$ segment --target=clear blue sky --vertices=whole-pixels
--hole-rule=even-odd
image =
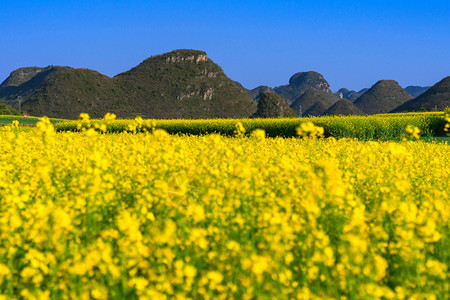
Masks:
[[[344,87],[357,90],[370,86],[380,79],[395,79],[402,85],[431,85],[450,74],[450,0],[412,1],[319,1],[150,1],[94,0],[58,1],[0,0],[0,83],[15,69],[24,66],[64,65],[94,69],[109,76],[128,70],[150,56],[182,48],[205,50],[211,59],[220,65],[229,77],[240,82],[249,89],[262,84],[272,86],[286,84],[290,76],[297,72],[313,70],[323,74],[334,90]]]

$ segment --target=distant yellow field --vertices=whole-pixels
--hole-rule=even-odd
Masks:
[[[113,115],[107,114],[106,119],[90,120],[88,115],[82,113],[84,117],[81,128],[79,120],[60,122],[56,126],[57,131],[77,131],[83,128],[94,128],[99,131],[108,132],[122,132],[151,131],[156,128],[163,129],[172,134],[183,134],[198,135],[216,133],[230,136],[234,135],[236,123],[241,123],[248,134],[257,129],[264,129],[267,135],[271,137],[295,137],[297,127],[306,122],[313,122],[316,126],[323,127],[325,136],[331,136],[337,138],[348,137],[362,139],[397,139],[401,137],[408,125],[415,126],[421,130],[421,135],[429,137],[442,135],[442,131],[445,123],[443,112],[434,112],[430,113],[412,113],[363,116],[329,116],[325,117],[270,119],[205,119],[187,120],[183,119],[167,120],[154,120],[137,118],[133,120],[115,119]]]
[[[4,298],[73,298],[208,299],[324,299],[445,299],[449,290],[448,266],[450,255],[449,217],[450,145],[443,143],[427,143],[419,141],[385,142],[307,138],[265,138],[265,131],[259,130],[244,138],[242,127],[234,126],[236,137],[169,135],[163,130],[137,134],[126,132],[115,134],[100,134],[94,130],[56,133],[49,121],[41,121],[36,128],[25,131],[10,126],[0,128],[0,290]],[[320,134],[321,130],[311,124],[297,129],[299,135]]]

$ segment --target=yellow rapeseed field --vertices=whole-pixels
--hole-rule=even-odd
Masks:
[[[446,299],[450,287],[448,273],[450,257],[449,206],[450,146],[446,143],[426,143],[421,141],[381,142],[326,138],[266,138],[263,130],[254,131],[248,138],[243,136],[244,127],[236,126],[236,137],[168,135],[163,129],[145,133],[100,134],[91,129],[80,133],[70,132],[56,133],[48,120],[43,119],[36,128],[25,130],[11,126],[0,128],[0,299],[91,299],[431,299]],[[320,135],[324,131],[309,124],[297,129],[300,136]],[[411,127],[411,135],[418,133]]]

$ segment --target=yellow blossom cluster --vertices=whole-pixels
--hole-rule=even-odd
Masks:
[[[42,119],[34,129],[0,127],[0,299],[307,299],[446,299],[449,290],[450,146],[445,143],[414,141],[382,142],[335,139],[266,138],[265,131],[255,131],[249,136],[226,137],[214,134],[202,136],[170,135],[160,129],[142,133],[127,132],[106,135],[97,130],[56,133],[48,119]],[[87,127],[91,122],[86,115],[80,121]],[[310,126],[301,130],[319,131]],[[133,124],[139,126],[140,120],[136,119]]]
[[[449,137],[450,135],[450,107],[447,107],[444,112],[444,118],[446,123],[445,123],[444,127],[444,131]]]

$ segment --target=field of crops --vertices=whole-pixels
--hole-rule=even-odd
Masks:
[[[121,133],[103,134],[115,121],[111,117],[95,126],[85,115],[79,126],[92,128],[81,132],[56,132],[48,120],[44,119],[34,128],[25,130],[8,126],[0,128],[0,291],[4,298],[101,299],[294,299],[447,299],[449,288],[450,234],[449,230],[450,148],[448,144],[410,140],[400,141],[364,141],[346,138],[266,138],[264,130],[257,130],[246,136],[246,124],[233,125],[233,137],[212,134],[201,136],[171,135],[160,129],[139,133],[141,119],[128,123],[129,128]],[[309,122],[293,130],[300,136],[321,135],[322,130]],[[401,134],[413,137],[418,131],[412,126]]]
[[[140,131],[150,131],[156,129],[163,129],[171,134],[179,134],[201,135],[215,133],[230,136],[234,135],[235,127],[239,121],[248,134],[256,129],[263,129],[269,137],[295,137],[297,127],[306,122],[312,122],[317,126],[323,127],[325,136],[338,138],[345,137],[363,139],[391,139],[400,138],[408,125],[420,128],[422,136],[439,136],[443,134],[444,121],[442,112],[436,113],[391,114],[368,116],[346,116],[303,118],[275,119],[222,119],[200,120],[143,120],[137,117],[134,121],[126,120],[116,120],[110,115],[101,120],[89,120],[86,115],[83,128],[89,127],[100,128],[107,132]],[[56,126],[57,131],[76,131],[80,129],[78,121],[59,122]]]

